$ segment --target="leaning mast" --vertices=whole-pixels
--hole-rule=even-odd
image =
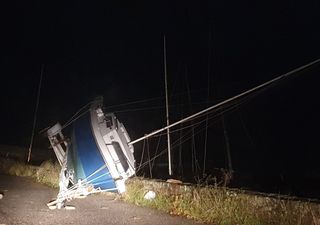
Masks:
[[[167,139],[168,153],[168,157],[169,173],[170,177],[172,175],[171,158],[171,152],[170,135],[170,129],[168,126],[170,125],[169,118],[169,114],[168,97],[168,93],[167,76],[167,72],[166,55],[166,39],[164,35],[164,66],[165,84],[165,88],[166,106],[166,124],[168,128],[167,129]]]

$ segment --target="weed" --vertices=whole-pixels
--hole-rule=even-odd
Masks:
[[[314,203],[288,200],[272,197],[268,197],[251,194],[241,190],[222,188],[210,186],[168,184],[164,182],[137,178],[132,178],[127,183],[127,191],[124,199],[129,202],[143,206],[150,206],[172,214],[185,216],[202,222],[225,225],[231,225],[235,224],[244,225],[274,225],[278,224],[285,225],[298,225],[311,224],[318,225],[320,218],[320,205]],[[151,201],[144,199],[144,194],[151,190],[156,193],[156,198]]]
[[[48,161],[43,162],[39,167],[27,164],[24,163],[24,162],[11,159],[7,158],[0,158],[0,172],[5,173],[16,176],[32,177],[34,179],[38,182],[45,184],[52,187],[58,187],[59,181],[59,175],[61,168],[59,164]]]
[[[52,161],[46,161],[41,164],[36,173],[36,181],[47,185],[53,187],[58,188],[59,186],[59,176],[61,168],[59,164],[57,162],[53,163]]]

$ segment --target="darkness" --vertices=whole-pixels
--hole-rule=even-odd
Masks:
[[[49,144],[39,131],[59,121],[64,123],[81,107],[99,95],[103,96],[107,110],[115,111],[118,117],[125,125],[132,140],[165,125],[164,92],[163,39],[166,35],[171,122],[181,118],[319,58],[320,22],[320,1],[288,1],[277,2],[227,1],[142,1],[135,2],[115,1],[100,3],[80,1],[58,3],[54,1],[36,2],[16,1],[2,7],[1,45],[1,144],[29,146],[40,74],[42,64],[44,69],[36,132],[36,146],[46,148]],[[320,177],[318,132],[319,118],[319,66],[314,66],[265,91],[224,115],[225,127],[229,138],[233,167],[236,175],[248,177],[253,184],[246,183],[240,185],[260,188],[265,186],[272,187],[270,191],[279,191],[281,185],[287,186],[294,194],[307,195],[308,190],[318,189]],[[209,121],[208,133],[207,173],[211,173],[214,168],[227,168],[225,138],[221,117]],[[183,145],[183,175],[178,165],[179,146],[174,152],[175,173],[183,177],[193,176],[189,163],[191,140]],[[195,136],[200,172],[203,165],[204,131]],[[142,142],[135,147],[137,161],[140,161],[142,146]],[[143,103],[119,106],[119,104],[154,98]],[[150,146],[154,149],[158,139],[151,139]],[[158,159],[156,163],[167,160],[164,156]],[[179,139],[179,134],[174,132],[173,139]],[[197,127],[205,127],[204,122]]]

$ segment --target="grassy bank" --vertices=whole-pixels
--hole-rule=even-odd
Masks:
[[[0,172],[3,173],[12,175],[17,176],[31,177],[40,183],[45,184],[51,187],[57,188],[58,187],[59,179],[59,175],[61,167],[58,163],[54,163],[51,161],[47,161],[43,162],[40,166],[35,166],[28,164],[24,163],[23,161],[10,159],[8,158],[0,158]]]
[[[126,183],[127,191],[123,198],[126,201],[137,205],[150,207],[161,210],[174,215],[180,215],[210,224],[229,225],[320,225],[320,204],[294,199],[283,198],[283,196],[265,196],[250,193],[237,189],[230,189],[211,186],[188,185],[167,183],[162,181],[142,179],[143,178],[131,178]],[[6,158],[0,158],[0,172],[10,174],[10,175],[31,177],[37,181],[52,187],[58,187],[60,167],[57,163],[46,161],[39,166],[28,165],[22,162]],[[148,191],[155,191],[156,197],[150,201],[143,198]]]
[[[127,191],[125,196],[125,200],[138,205],[151,207],[176,215],[182,215],[205,223],[224,225],[279,225],[320,225],[320,205],[315,203],[294,200],[284,199],[275,196],[269,197],[250,194],[240,190],[232,190],[224,188],[212,187],[191,186],[174,184],[169,184],[165,182],[140,179],[137,178],[127,181]],[[157,194],[154,200],[144,200],[144,195],[151,190]]]

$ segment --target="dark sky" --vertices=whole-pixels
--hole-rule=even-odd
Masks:
[[[207,90],[209,85],[209,99],[211,103],[234,95],[320,57],[320,2],[315,0],[303,1],[287,1],[255,1],[108,1],[97,3],[89,1],[71,1],[60,3],[56,1],[41,1],[37,2],[19,1],[12,2],[2,7],[1,46],[1,134],[0,143],[9,144],[27,145],[30,136],[41,67],[44,63],[44,71],[38,117],[37,131],[53,124],[57,121],[65,122],[75,111],[98,95],[103,95],[106,107],[137,100],[164,97],[163,66],[163,35],[166,35],[170,100],[174,104],[189,103],[188,107],[174,107],[171,112],[173,121],[207,106]],[[302,166],[307,171],[319,171],[318,161],[319,153],[318,132],[319,118],[319,65],[268,90],[224,117],[230,140],[235,170],[254,170],[299,171]],[[131,137],[136,138],[164,125],[164,108],[135,111],[130,110],[164,105],[163,99],[145,104],[111,108],[116,111],[129,110],[128,112],[119,112],[118,116],[126,125]],[[216,167],[224,167],[225,148],[221,123],[217,122],[211,128],[210,160],[217,163]],[[191,101],[187,95],[177,95],[187,92],[187,85],[191,91]]]

